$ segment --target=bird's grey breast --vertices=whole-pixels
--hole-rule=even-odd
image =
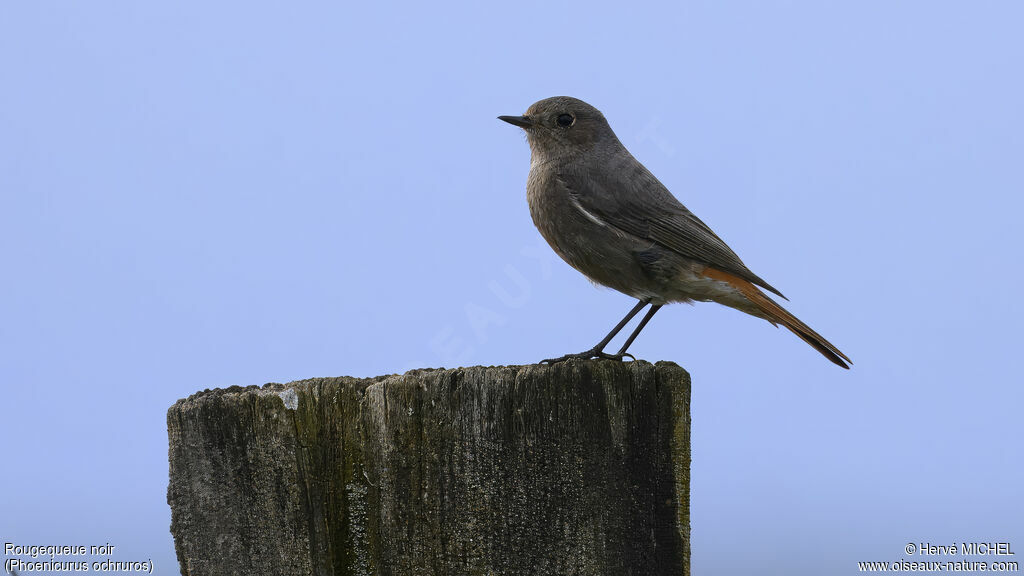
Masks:
[[[570,249],[571,223],[571,200],[569,191],[558,179],[559,169],[555,161],[533,163],[528,177],[527,188],[527,197],[531,216],[535,225],[545,239],[562,258],[568,260],[565,252]]]
[[[603,193],[600,188],[596,187],[588,164],[569,159],[536,164],[531,169],[527,187],[530,209],[535,225],[552,248],[562,259],[595,282],[642,298],[648,291],[636,289],[647,282],[645,271],[647,264],[637,255],[652,246],[651,242],[635,236],[608,222],[604,215],[592,209],[594,201],[587,196]]]

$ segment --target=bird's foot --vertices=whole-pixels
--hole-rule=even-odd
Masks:
[[[572,359],[581,359],[585,360],[594,359],[605,359],[623,361],[627,357],[634,361],[637,359],[634,356],[624,352],[620,352],[616,354],[609,354],[597,349],[592,349],[584,352],[573,354],[569,354],[555,358],[542,360],[541,364],[554,364],[566,361]]]

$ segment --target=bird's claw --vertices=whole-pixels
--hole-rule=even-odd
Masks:
[[[636,361],[635,357],[629,353],[621,352],[615,354],[611,354],[595,349],[575,354],[569,354],[556,358],[542,360],[541,364],[554,364],[566,361],[572,359],[581,359],[585,360],[594,359],[603,359],[623,361],[625,357],[629,357],[632,361]]]

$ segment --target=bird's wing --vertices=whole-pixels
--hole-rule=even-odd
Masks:
[[[681,255],[734,275],[764,288],[785,299],[784,295],[748,269],[734,252],[704,223],[675,198],[642,164],[630,158],[633,162],[625,163],[625,169],[606,169],[614,167],[605,164],[605,169],[591,170],[579,165],[559,170],[558,178],[566,187],[579,207],[612,226],[635,236],[649,240]]]

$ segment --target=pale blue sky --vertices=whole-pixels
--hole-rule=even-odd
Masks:
[[[1024,432],[1020,368],[1024,167],[1024,5],[1018,2],[921,2],[478,3],[465,5],[223,2],[27,2],[0,7],[0,238],[4,267],[0,304],[0,382],[3,398],[0,540],[37,543],[114,543],[125,559],[152,558],[163,575],[176,572],[165,494],[167,481],[166,410],[176,399],[206,388],[339,375],[370,376],[424,366],[525,363],[590,347],[632,306],[630,298],[593,286],[550,253],[530,221],[524,194],[529,152],[521,131],[495,119],[550,95],[576,95],[601,109],[630,150],[763,277],[791,297],[787,307],[854,359],[852,371],[839,370],[789,333],[717,305],[673,306],[661,312],[631,349],[641,359],[676,361],[693,373],[692,563],[696,574],[853,574],[858,560],[899,560],[906,542],[1008,541],[1024,549]]]

